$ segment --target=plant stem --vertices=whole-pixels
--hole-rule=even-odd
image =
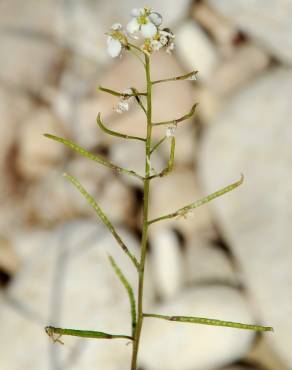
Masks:
[[[145,148],[145,155],[146,153],[145,163],[144,196],[143,203],[143,224],[141,244],[141,253],[139,273],[138,296],[137,323],[136,329],[134,335],[132,358],[131,366],[131,370],[137,370],[137,359],[141,332],[143,321],[143,299],[144,277],[144,271],[146,258],[148,234],[148,215],[149,201],[150,179],[149,179],[151,168],[150,164],[151,146],[152,120],[152,84],[150,74],[150,58],[145,54],[145,64],[147,87],[147,134]]]

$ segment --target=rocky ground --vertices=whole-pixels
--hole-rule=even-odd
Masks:
[[[149,319],[145,324],[140,355],[141,370],[291,370],[292,366],[291,338],[292,294],[291,206],[292,134],[290,120],[292,93],[292,0],[204,0],[154,0],[147,3],[161,13],[176,35],[176,47],[173,56],[162,53],[153,57],[154,80],[179,75],[194,69],[199,71],[198,80],[164,84],[154,90],[154,122],[183,116],[194,102],[200,102],[195,116],[176,130],[177,146],[175,169],[168,177],[153,182],[150,206],[151,218],[170,212],[222,187],[245,175],[244,186],[200,208],[190,218],[161,222],[151,228],[145,299],[145,306],[152,312],[204,316],[274,326],[275,332],[262,335],[225,328],[185,325]],[[43,328],[49,323],[66,327],[87,328],[112,332],[128,332],[129,309],[127,298],[107,260],[107,253],[113,254],[135,287],[137,283],[134,271],[105,228],[97,221],[93,212],[62,175],[65,170],[77,177],[96,199],[117,228],[134,254],[139,255],[139,238],[141,234],[141,186],[137,181],[79,157],[62,146],[43,137],[44,132],[66,137],[122,166],[142,172],[144,167],[142,145],[103,135],[95,121],[98,111],[111,128],[135,135],[144,135],[143,114],[134,105],[128,113],[120,115],[113,111],[118,99],[97,91],[98,84],[121,91],[130,86],[144,87],[143,72],[136,60],[129,56],[114,61],[107,56],[104,34],[114,21],[127,22],[130,8],[144,5],[143,1],[44,0],[0,1],[0,172],[0,366],[2,370],[89,370],[99,366],[107,370],[123,370],[129,368],[130,346],[118,341],[99,342],[66,337],[64,347],[50,344]],[[156,169],[165,167],[169,147],[162,145],[155,158]],[[157,140],[164,130],[156,130],[154,136]]]

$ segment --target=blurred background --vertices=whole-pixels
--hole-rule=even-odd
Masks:
[[[292,370],[292,252],[291,248],[292,146],[291,110],[292,94],[292,0],[286,0],[160,0],[150,0],[146,3],[164,16],[164,25],[171,27],[176,36],[173,56],[161,51],[152,57],[152,79],[167,78],[198,70],[197,81],[181,81],[154,86],[154,122],[180,117],[187,113],[194,102],[200,102],[195,117],[182,123],[176,130],[177,144],[175,170],[167,178],[152,181],[150,208],[151,218],[168,213],[239,179],[242,172],[246,180],[240,188],[195,211],[191,218],[160,222],[151,227],[145,303],[147,311],[169,314],[192,315],[274,326],[275,332],[262,335],[228,328],[218,328],[147,320],[144,325],[140,356],[140,370]],[[65,346],[53,345],[42,329],[47,325],[97,330],[115,333],[130,333],[130,312],[126,294],[108,263],[107,254],[112,254],[135,287],[137,282],[134,270],[113,239],[81,196],[62,176],[64,170],[77,177],[96,199],[117,228],[133,253],[139,255],[142,190],[139,182],[100,166],[43,137],[46,132],[70,139],[120,165],[144,173],[142,144],[104,135],[98,128],[95,119],[99,111],[108,127],[134,135],[145,135],[144,116],[133,103],[129,112],[120,115],[114,111],[119,99],[98,91],[99,84],[120,92],[132,86],[145,90],[143,70],[137,60],[126,54],[122,58],[112,59],[107,55],[105,34],[114,22],[128,23],[131,8],[145,6],[143,1],[63,0],[0,0],[0,349],[0,370],[90,370],[94,368],[109,370],[129,369],[131,346],[122,341],[98,341],[64,337]],[[155,154],[152,164],[159,171],[167,162],[169,147],[166,141]],[[153,135],[156,141],[164,134],[164,129],[155,129]]]

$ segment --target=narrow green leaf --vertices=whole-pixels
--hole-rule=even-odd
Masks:
[[[62,344],[65,344],[59,339],[64,335],[73,336],[85,338],[102,339],[117,339],[121,338],[124,339],[133,340],[133,338],[129,336],[125,335],[108,334],[103,332],[87,330],[80,330],[64,328],[59,328],[51,326],[46,326],[45,330],[48,336],[52,339],[54,343],[58,342]]]
[[[239,329],[251,330],[256,331],[273,331],[273,328],[271,327],[257,325],[253,325],[235,322],[230,321],[226,321],[215,319],[204,318],[200,317],[182,316],[169,316],[157,314],[150,314],[144,313],[143,316],[145,317],[149,317],[161,319],[171,321],[173,321],[185,323],[190,323],[208,325],[217,326],[221,326]]]
[[[69,140],[49,134],[44,134],[44,136],[48,138],[61,143],[67,146],[77,152],[83,156],[88,158],[99,163],[116,171],[120,173],[126,173],[140,179],[141,181],[144,178],[133,171],[125,169],[114,164],[106,160],[99,156],[93,154],[87,151],[83,148]]]
[[[117,264],[112,256],[109,256],[109,260],[116,274],[125,288],[128,294],[129,299],[131,308],[132,328],[132,334],[133,336],[135,331],[136,325],[136,309],[135,298],[133,290],[129,282]]]
[[[168,82],[173,81],[186,80],[191,77],[196,75],[199,72],[195,70],[183,75],[171,78],[166,79],[158,80],[153,81],[152,84],[153,85],[160,83]]]
[[[101,130],[110,135],[123,138],[126,139],[132,139],[141,141],[145,142],[146,140],[143,138],[129,135],[123,134],[119,132],[108,129],[103,123],[101,119],[101,116],[99,112],[97,118],[97,123]]]
[[[102,87],[103,86],[100,86],[97,88],[103,92],[119,97],[124,97],[141,96],[145,96],[148,94],[141,92],[139,92],[136,90],[132,92],[134,93],[130,94],[118,92],[114,90]]]
[[[135,256],[129,251],[127,247],[124,243],[107,217],[99,206],[94,199],[84,188],[79,182],[76,178],[66,173],[64,173],[64,175],[79,191],[93,208],[98,216],[116,240],[125,253],[126,253],[133,263],[138,270],[139,268],[139,264]]]

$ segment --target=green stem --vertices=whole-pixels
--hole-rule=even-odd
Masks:
[[[150,58],[145,54],[145,64],[147,87],[147,132],[145,150],[146,157],[145,164],[144,194],[143,207],[143,224],[141,244],[141,256],[139,266],[140,266],[139,273],[138,296],[137,323],[136,329],[134,335],[132,358],[131,366],[131,370],[137,370],[137,359],[138,353],[143,320],[143,299],[144,277],[145,262],[147,249],[148,229],[148,216],[149,200],[150,180],[149,178],[151,169],[150,165],[151,145],[152,123],[152,84],[150,74]]]
[[[172,81],[185,80],[193,76],[197,76],[195,75],[199,72],[195,70],[183,75],[171,78],[164,79],[158,80],[153,81],[152,84],[153,85],[160,83],[168,82]]]
[[[196,102],[192,107],[190,111],[186,114],[179,118],[172,120],[165,121],[154,123],[152,123],[153,126],[166,125],[172,124],[176,125],[176,124],[186,120],[192,117],[193,116],[198,105]]]

